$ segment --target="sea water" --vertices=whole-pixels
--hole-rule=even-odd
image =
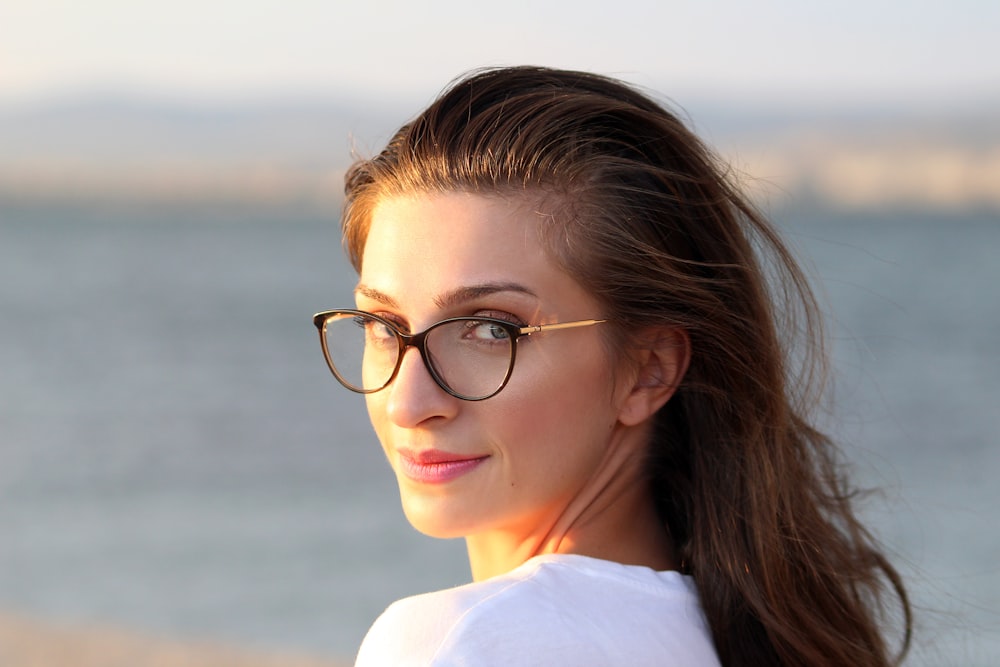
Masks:
[[[397,597],[469,581],[462,542],[430,540],[412,531],[401,516],[395,486],[368,425],[362,399],[341,389],[325,368],[311,314],[322,309],[351,305],[352,274],[340,248],[334,215],[296,210],[234,211],[212,209],[4,205],[0,210],[0,607],[47,618],[120,624],[158,635],[308,651],[350,658],[372,618]],[[1000,447],[1000,296],[1000,217],[991,213],[953,215],[917,213],[843,214],[802,211],[781,216],[787,236],[806,258],[831,321],[836,399],[830,421],[861,484],[884,489],[861,507],[906,576],[918,608],[915,665],[993,665],[1000,655]]]

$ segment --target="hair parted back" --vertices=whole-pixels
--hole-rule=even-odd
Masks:
[[[356,269],[360,267],[371,211],[382,197],[461,190],[490,196],[521,196],[536,205],[553,258],[602,302],[620,348],[629,345],[628,333],[665,325],[686,330],[692,349],[689,369],[673,398],[657,414],[649,455],[656,500],[686,570],[694,576],[722,665],[888,665],[894,663],[883,633],[894,614],[883,602],[888,588],[899,597],[903,655],[910,639],[910,609],[902,582],[853,513],[850,490],[839,471],[834,445],[811,425],[810,416],[821,394],[825,358],[815,302],[804,277],[771,225],[745,200],[712,155],[675,115],[643,94],[618,81],[593,74],[532,67],[479,70],[453,84],[428,109],[398,131],[380,155],[354,164],[347,174],[343,229],[345,244]]]

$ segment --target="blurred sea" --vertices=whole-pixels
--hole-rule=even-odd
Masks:
[[[179,208],[21,206],[0,206],[0,608],[53,619],[117,623],[168,637],[229,641],[260,648],[289,648],[350,658],[374,616],[397,597],[468,581],[463,543],[434,541],[416,534],[402,519],[394,484],[368,426],[361,399],[340,389],[324,366],[310,316],[317,310],[349,304],[353,277],[340,250],[334,215],[275,209],[254,212]],[[1000,371],[1000,261],[1000,218],[995,214],[838,214],[806,211],[781,215],[783,226],[819,280],[831,320],[836,368],[836,429],[861,484],[884,489],[864,502],[864,512],[903,570],[918,608],[917,645],[908,665],[995,665],[1000,658]]]

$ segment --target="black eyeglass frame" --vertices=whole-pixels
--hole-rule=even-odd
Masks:
[[[318,331],[326,363],[337,380],[346,388],[359,394],[371,394],[386,388],[396,378],[407,347],[414,347],[419,350],[424,366],[439,387],[451,396],[468,401],[482,401],[497,395],[507,384],[512,374],[516,357],[517,341],[522,337],[543,331],[566,329],[596,325],[608,321],[603,319],[592,319],[537,325],[520,326],[509,321],[488,317],[465,316],[449,318],[436,322],[423,331],[415,334],[404,333],[393,322],[370,312],[353,309],[337,309],[316,313],[313,317],[313,322]],[[436,328],[459,321],[467,321],[492,324],[501,327],[511,339],[509,364],[503,380],[495,390],[484,396],[463,395],[449,387],[431,362],[426,346],[427,335]],[[327,322],[338,316],[351,317],[362,316],[371,318],[385,325],[391,331],[395,333],[399,348],[395,366],[388,379],[378,388],[365,390],[352,384],[338,372],[333,362],[328,348],[325,331]]]

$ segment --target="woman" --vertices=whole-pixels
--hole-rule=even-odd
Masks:
[[[404,511],[416,529],[433,536],[466,538],[474,584],[396,602],[375,622],[360,651],[357,665],[889,665],[892,651],[883,637],[887,583],[902,603],[905,652],[910,626],[908,602],[899,579],[854,514],[829,441],[809,421],[823,360],[814,301],[798,268],[773,230],[728,182],[709,153],[672,113],[620,82],[591,74],[525,67],[481,71],[459,81],[395,135],[381,155],[355,164],[347,175],[342,234],[359,278],[356,309],[322,312],[315,319],[331,369],[346,387],[365,394],[372,423],[397,478]]]

